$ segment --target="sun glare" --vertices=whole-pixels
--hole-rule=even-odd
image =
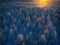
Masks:
[[[37,6],[42,8],[48,6],[51,1],[52,0],[33,0],[33,1]]]

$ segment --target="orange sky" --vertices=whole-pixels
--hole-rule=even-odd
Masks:
[[[37,6],[42,8],[45,7],[49,6],[51,3],[51,2],[55,2],[52,0],[33,0],[33,4],[34,2]]]

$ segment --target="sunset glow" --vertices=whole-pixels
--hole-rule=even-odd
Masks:
[[[42,8],[48,6],[51,2],[51,0],[33,0],[33,1],[37,6]]]

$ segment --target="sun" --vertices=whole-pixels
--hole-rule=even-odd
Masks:
[[[52,0],[33,0],[34,3],[38,5],[37,6],[41,7],[42,8],[48,6],[51,1]]]

